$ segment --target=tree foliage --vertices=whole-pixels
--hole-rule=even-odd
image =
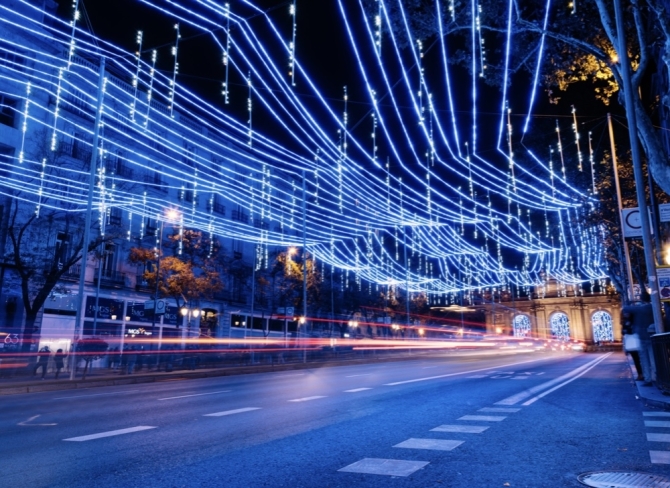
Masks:
[[[220,249],[218,243],[212,242],[199,231],[185,230],[181,235],[176,232],[169,236],[169,241],[166,249],[173,251],[174,255],[163,256],[163,248],[159,249],[160,263],[156,267],[157,255],[156,250],[139,247],[131,247],[128,259],[130,263],[145,266],[143,277],[153,290],[156,286],[156,280],[158,280],[158,297],[169,297],[174,299],[178,307],[193,303],[198,303],[204,299],[211,299],[213,295],[223,289],[223,283],[221,277],[221,268],[217,259]]]

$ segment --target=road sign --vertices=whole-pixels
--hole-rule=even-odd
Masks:
[[[166,313],[167,307],[167,302],[164,300],[158,300],[154,306],[154,300],[144,301],[144,310],[149,312],[153,312],[155,311],[156,315],[161,315]]]
[[[280,307],[277,309],[277,313],[281,315],[285,315],[290,316],[294,315],[294,307]]]
[[[624,237],[628,238],[637,237],[642,237],[642,225],[641,223],[639,207],[622,209],[622,221]],[[651,233],[653,236],[653,226],[651,222],[651,214],[650,217],[650,227]]]

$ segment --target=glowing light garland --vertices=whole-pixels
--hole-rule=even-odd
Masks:
[[[301,246],[302,198],[295,185],[305,171],[307,244],[310,255],[319,257],[321,265],[344,270],[342,286],[348,286],[351,271],[360,290],[364,281],[407,290],[439,295],[444,302],[458,290],[482,291],[542,284],[549,275],[571,284],[603,278],[602,250],[595,230],[575,227],[581,193],[567,183],[559,123],[556,127],[563,177],[555,180],[551,154],[546,164],[528,150],[535,169],[526,168],[512,151],[512,123],[506,108],[508,145],[508,171],[477,153],[478,80],[486,67],[478,4],[471,0],[472,34],[471,124],[465,156],[461,156],[459,128],[465,127],[455,112],[446,44],[439,41],[443,86],[430,86],[422,43],[417,39],[403,54],[392,31],[382,60],[382,24],[391,25],[385,0],[378,0],[378,15],[370,20],[362,37],[352,29],[344,0],[337,2],[370,99],[372,122],[372,152],[349,126],[346,87],[343,112],[340,118],[295,56],[295,1],[290,5],[293,22],[292,42],[284,45],[290,61],[290,83],[265,46],[282,36],[265,13],[266,30],[262,36],[243,18],[231,13],[230,6],[196,1],[203,15],[175,2],[168,8],[144,2],[175,19],[174,64],[171,79],[157,71],[157,50],[153,50],[149,62],[141,58],[143,35],[138,33],[135,57],[79,29],[73,20],[69,37],[68,24],[54,18],[47,27],[0,5],[0,23],[23,31],[26,39],[38,36],[66,49],[67,60],[60,59],[57,48],[48,52],[15,41],[16,54],[34,61],[19,68],[4,65],[0,69],[0,92],[23,102],[20,172],[7,165],[8,178],[0,182],[0,193],[41,207],[83,209],[87,190],[83,172],[48,164],[46,158],[33,159],[24,136],[28,130],[50,129],[53,154],[70,144],[113,155],[129,169],[108,174],[101,168],[95,196],[103,227],[113,208],[128,212],[126,239],[146,235],[146,218],[161,220],[166,194],[177,195],[179,250],[185,228],[257,243],[255,266],[268,266],[268,246]],[[226,73],[222,93],[229,104],[229,70],[234,70],[248,85],[246,124],[223,112],[177,83],[180,22],[206,32],[221,50]],[[275,119],[286,137],[267,138],[252,127],[252,107]],[[110,66],[103,107],[95,107],[97,60],[102,53]],[[100,148],[91,148],[87,141],[96,109],[104,111]],[[297,73],[320,105],[308,109],[293,90]],[[218,200],[249,211],[237,211],[233,220],[214,215]],[[447,101],[446,118],[435,107],[433,92],[442,93]],[[224,17],[226,24],[222,43],[213,32],[221,27],[212,19]],[[508,60],[511,43],[511,0],[505,53]],[[580,167],[579,133],[573,108],[573,124]],[[493,204],[491,195],[505,197],[506,209]],[[408,37],[412,38],[403,6],[398,3]],[[391,82],[390,72],[401,72],[401,83]],[[418,72],[418,89],[407,74],[414,70]],[[545,225],[542,233],[532,221],[539,216]],[[507,69],[501,106],[506,107]],[[404,109],[400,100],[411,100],[411,112]],[[385,105],[378,104],[378,92],[384,92]],[[593,168],[593,154],[589,133],[589,159]],[[207,205],[200,205],[198,196],[207,195]],[[552,233],[549,216],[558,223]],[[453,1],[448,7],[454,21]],[[528,114],[522,133],[528,130]],[[125,84],[119,75],[133,81]]]

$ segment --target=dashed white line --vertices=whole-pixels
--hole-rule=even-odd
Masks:
[[[346,472],[406,477],[410,475],[429,464],[429,462],[400,460],[392,459],[365,458],[338,470],[340,472]]]
[[[506,416],[495,416],[475,415],[464,415],[456,420],[477,421],[487,421],[498,422],[506,419]]]
[[[442,425],[430,430],[432,431],[439,432],[472,433],[478,434],[483,432],[490,428],[487,426],[461,425]]]
[[[245,407],[247,408],[243,408],[225,411],[214,413],[209,414],[205,414],[202,416],[207,416],[216,417],[232,415],[261,409],[260,407]]]
[[[297,399],[287,400],[290,402],[302,402],[314,400],[323,398],[327,398],[324,396],[313,396],[309,397],[306,397]]]
[[[373,388],[358,388],[356,389],[346,390],[343,392],[352,393],[369,390]]]
[[[223,391],[210,392],[206,393],[194,394],[185,395],[170,397],[164,398],[160,398],[158,399],[159,401],[176,399],[192,397],[210,395],[229,392],[232,390],[221,390]]]
[[[517,412],[521,410],[520,408],[514,408],[494,407],[485,407],[478,410],[480,412],[487,412],[492,413],[490,412],[505,413],[513,413]]]
[[[367,374],[358,374],[346,376],[344,377],[350,378],[354,377],[367,376],[372,374],[373,373],[369,373]]]
[[[101,438],[121,435],[131,433],[158,428],[154,426],[138,426],[136,427],[117,430],[82,436],[65,439],[62,440],[67,441],[79,442],[92,440]]]
[[[440,375],[428,377],[420,378],[396,382],[385,384],[385,386],[394,386],[412,383],[416,382],[432,380],[461,375],[468,375],[479,372],[484,371],[489,371],[493,369],[493,367],[488,368],[483,368],[472,370],[459,372]],[[534,362],[542,361],[545,359],[532,359],[534,360],[523,361],[516,363],[512,363],[504,366],[514,366],[520,364],[524,364]]]
[[[415,438],[411,438],[407,440],[393,446],[393,447],[397,448],[420,449],[435,450],[450,451],[464,443],[464,441],[456,440],[433,439]]]

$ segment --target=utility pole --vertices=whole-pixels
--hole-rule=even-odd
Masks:
[[[610,114],[607,115],[612,158],[613,167],[618,206],[618,212],[620,225],[623,250],[626,264],[620,259],[621,276],[623,280],[627,280],[628,286],[626,287],[628,294],[628,302],[631,303],[634,299],[632,274],[628,244],[625,238],[623,223],[623,206],[619,179],[618,168],[612,123]]]
[[[93,194],[95,189],[95,179],[97,167],[99,136],[103,106],[105,71],[105,58],[101,57],[99,70],[98,89],[96,109],[90,166],[88,195],[87,202],[82,250],[78,291],[78,304],[74,327],[73,342],[73,346],[75,346],[79,338],[81,323],[85,306],[84,285],[89,244],[91,231]],[[70,356],[70,380],[74,380],[77,361],[75,348],[73,347]]]
[[[624,96],[629,135],[632,155],[638,205],[640,209],[644,252],[649,286],[651,290],[651,302],[653,311],[656,333],[662,333],[664,329],[656,273],[656,266],[653,253],[653,245],[644,189],[644,180],[638,142],[636,117],[633,90],[630,74],[630,64],[627,52],[625,31],[623,22],[621,4],[621,0],[614,0],[614,5],[618,43],[617,49],[624,88]]]

